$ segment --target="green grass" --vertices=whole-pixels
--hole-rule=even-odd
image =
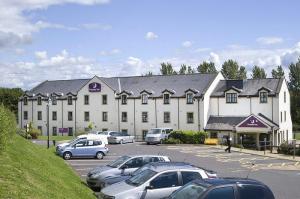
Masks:
[[[298,131],[299,132],[295,132],[295,139],[300,140],[300,132]]]
[[[63,199],[63,198],[67,199],[80,198],[84,199],[95,198],[92,191],[87,187],[85,185],[69,166],[65,163],[63,159],[54,154],[54,147],[48,150],[43,147],[36,145],[25,139],[19,136],[15,136],[13,141],[8,145],[7,149],[0,154],[0,198],[19,199],[27,198],[30,199]]]
[[[63,140],[70,140],[74,139],[74,136],[50,136],[50,140],[62,141]],[[39,135],[38,140],[46,140],[49,138],[46,136],[40,136]]]

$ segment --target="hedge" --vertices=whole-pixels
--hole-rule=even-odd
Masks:
[[[173,141],[176,140],[176,142],[179,141],[179,143],[186,144],[204,144],[205,138],[209,137],[208,136],[206,132],[198,131],[200,132],[194,131],[187,131],[177,130],[179,131],[174,131],[169,135],[169,139],[167,140],[173,139]]]
[[[289,143],[285,142],[283,143],[278,147],[277,152],[281,154],[292,155],[294,154],[294,148],[292,144],[287,144]],[[295,148],[295,154],[299,156],[300,156],[300,148]]]
[[[2,105],[0,105],[0,152],[4,150],[12,138],[16,133],[17,127],[15,116],[13,113]]]

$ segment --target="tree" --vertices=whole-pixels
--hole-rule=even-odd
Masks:
[[[272,77],[275,78],[279,78],[284,77],[284,71],[281,65],[280,65],[275,69],[273,69],[271,73],[272,73]]]
[[[291,114],[292,120],[294,124],[299,124],[300,122],[300,57],[295,65],[294,63],[290,64],[289,69],[289,76],[290,82],[289,80],[288,84],[290,90],[291,106]]]
[[[195,70],[190,66],[188,66],[187,73],[188,74],[194,74],[195,72]]]
[[[254,66],[252,70],[252,79],[261,79],[266,78],[267,75],[266,74],[265,70],[262,68],[258,66]]]
[[[180,70],[179,69],[179,74],[186,74],[187,72],[187,66],[184,64],[182,64]]]
[[[18,114],[18,104],[19,98],[25,93],[19,88],[0,88],[0,104],[2,104],[9,109],[16,115]]]
[[[152,71],[148,71],[148,72],[142,75],[143,76],[153,76],[153,72]]]
[[[221,72],[225,78],[226,79],[246,79],[247,77],[247,75],[245,67],[241,66],[241,68],[236,61],[229,59],[229,60],[224,62],[222,66]]]
[[[161,68],[160,70],[162,75],[168,75],[177,74],[177,73],[173,68],[173,66],[169,63],[163,63],[165,62],[161,63]]]
[[[197,71],[200,73],[217,73],[217,71],[215,67],[215,64],[213,62],[209,62],[203,61],[199,66],[198,64]]]

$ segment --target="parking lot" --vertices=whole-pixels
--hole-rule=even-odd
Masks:
[[[170,157],[172,161],[180,161],[189,162],[195,165],[210,169],[216,171],[220,177],[226,177],[230,176],[237,177],[248,177],[262,181],[270,187],[274,193],[277,199],[300,199],[300,193],[299,189],[300,183],[300,163],[298,162],[248,154],[237,152],[225,153],[223,149],[219,149],[211,146],[194,145],[147,145],[137,142],[137,143],[118,145],[109,145],[110,152],[103,160],[89,159],[78,159],[68,160],[67,162],[84,181],[88,171],[97,166],[104,165],[123,155],[138,154],[157,154],[166,155]]]

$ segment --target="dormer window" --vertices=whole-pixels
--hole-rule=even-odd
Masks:
[[[42,98],[40,97],[37,98],[37,103],[38,105],[42,105]]]
[[[52,99],[52,105],[57,105],[57,100],[56,96],[53,96]]]
[[[28,105],[28,98],[26,97],[24,97],[23,102],[24,105]]]
[[[261,92],[259,93],[260,99],[260,103],[267,103],[268,95],[268,93],[266,92]]]
[[[226,103],[237,103],[237,93],[226,93]]]
[[[164,94],[163,95],[163,100],[164,104],[170,104],[170,94],[166,93]]]
[[[142,100],[142,104],[148,104],[148,95],[146,94],[142,94],[141,96]]]
[[[127,104],[127,95],[122,95],[121,98],[121,102],[123,105]]]
[[[67,100],[68,98],[68,105],[72,105],[72,96],[68,96]]]
[[[193,93],[188,93],[186,94],[187,104],[193,104],[193,97],[194,97]]]

